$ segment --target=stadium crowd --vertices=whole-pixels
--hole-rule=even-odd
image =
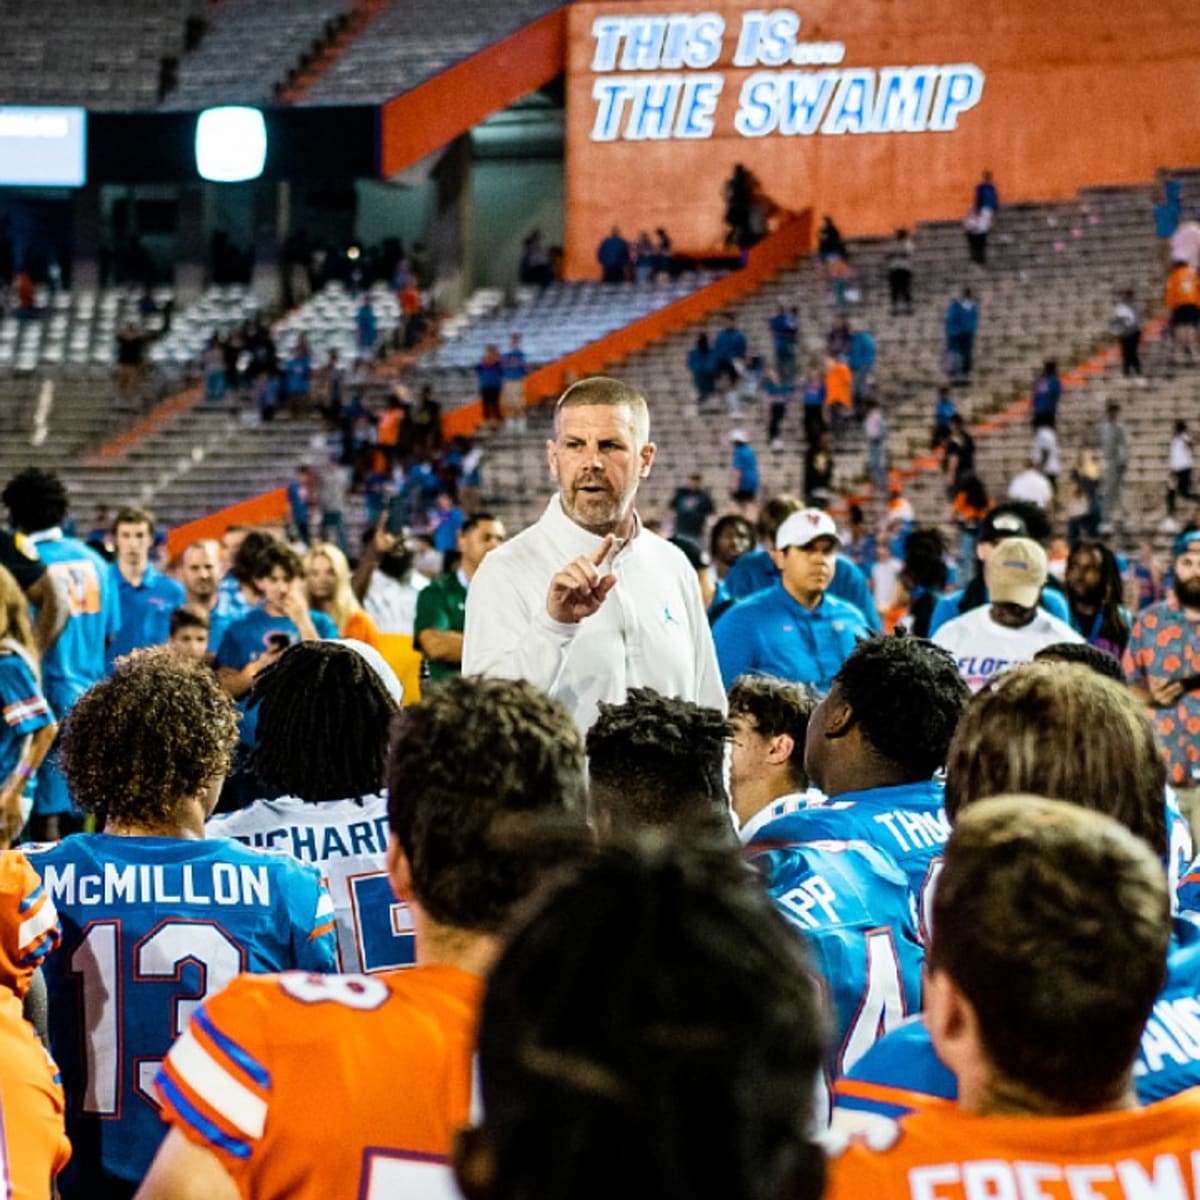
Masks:
[[[462,514],[448,496],[428,553],[382,513],[353,565],[337,545],[288,530],[231,529],[158,566],[153,514],[127,505],[87,542],[70,535],[66,489],[52,474],[26,469],[2,490],[11,530],[0,538],[3,853],[0,857],[0,1078],[10,1196],[174,1198],[605,1195],[747,1197],[1192,1197],[1200,1187],[1199,870],[1191,869],[1200,780],[1200,526],[1179,533],[1166,579],[1126,595],[1119,562],[1104,542],[1082,539],[1057,579],[1047,555],[1051,524],[1037,504],[1010,500],[982,513],[964,586],[950,589],[946,545],[897,504],[868,560],[901,554],[902,604],[877,605],[860,538],[796,496],[774,496],[750,522],[684,498],[673,540],[642,524],[636,496],[656,457],[646,400],[627,383],[593,376],[559,398],[547,458],[556,491],[541,519],[511,538],[490,513]],[[693,544],[712,517],[710,565]]]

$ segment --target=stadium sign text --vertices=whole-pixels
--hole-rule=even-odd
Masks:
[[[955,130],[959,115],[978,104],[984,88],[984,72],[970,63],[872,68],[842,68],[846,48],[841,42],[800,42],[801,17],[790,9],[744,12],[738,30],[730,30],[720,13],[597,17],[593,22],[592,95],[596,106],[591,139],[598,142],[711,138],[727,78],[717,67],[728,45],[733,47],[731,67],[751,70],[742,81],[733,118],[734,131],[744,137],[940,132]]]

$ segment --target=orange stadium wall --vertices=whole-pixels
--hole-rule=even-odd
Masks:
[[[882,234],[901,223],[962,217],[982,168],[992,169],[1003,202],[1070,197],[1079,186],[1149,181],[1156,166],[1200,163],[1200,25],[1194,4],[1171,0],[1133,7],[1124,0],[923,0],[912,4],[893,0],[812,0],[782,8],[738,0],[691,5],[646,2],[576,3],[568,11],[566,274],[572,278],[596,278],[595,248],[614,223],[632,240],[638,230],[665,226],[679,248],[694,251],[718,245],[723,237],[723,184],[738,161],[753,171],[769,199],[784,209],[832,213],[845,234]],[[664,26],[631,28],[621,18],[666,18]],[[605,125],[604,112],[619,113],[621,119]]]

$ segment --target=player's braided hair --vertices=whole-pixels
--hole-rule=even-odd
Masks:
[[[1035,653],[1033,661],[1046,661],[1078,664],[1120,684],[1124,684],[1125,676],[1120,661],[1112,654],[1098,647],[1082,642],[1059,642],[1044,647]]]
[[[364,658],[350,647],[331,641],[298,642],[255,679],[249,705],[258,709],[257,743],[251,758],[251,768],[263,783],[309,802],[366,797],[383,789],[389,721],[397,708],[382,681]]]
[[[85,692],[66,717],[57,751],[59,764],[76,802],[108,822],[170,828],[180,801],[197,795],[207,784],[227,773],[237,737],[237,710],[209,669],[184,658],[168,647],[156,647],[118,659],[110,676]]]
[[[679,847],[659,833],[634,848],[610,845],[541,897],[527,921],[517,927],[491,974],[482,1014],[479,1055],[486,1130],[493,1154],[492,1200],[568,1195],[577,1200],[690,1200],[706,1194],[728,1200],[814,1200],[823,1191],[824,1157],[808,1138],[817,1076],[826,1030],[804,948],[735,854],[723,848]]]

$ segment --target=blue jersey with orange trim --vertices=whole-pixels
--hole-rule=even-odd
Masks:
[[[82,693],[106,676],[106,645],[116,634],[120,625],[119,599],[108,562],[78,539],[63,536],[56,530],[46,530],[28,538],[53,578],[66,589],[69,615],[62,632],[42,661],[43,683],[52,708],[60,717],[64,716]]]
[[[284,854],[252,850],[228,839],[195,840],[82,833],[53,846],[30,847],[29,856],[63,921],[63,943],[45,962],[51,1046],[62,1071],[68,1102],[68,1132],[76,1152],[60,1184],[65,1198],[87,1196],[104,1176],[135,1182],[144,1176],[164,1133],[151,1085],[161,1060],[198,1005],[244,971],[260,973],[293,968],[327,972],[336,969],[333,906],[317,872]]]
[[[951,830],[943,808],[944,786],[940,779],[933,778],[909,784],[842,793],[820,805],[809,806],[771,825],[772,841],[795,845],[824,840],[863,841],[880,850],[905,872],[914,896],[920,896],[931,863],[939,856]],[[766,842],[765,833],[759,832],[754,841]]]
[[[0,851],[0,986],[11,990],[19,997],[24,997],[34,972],[61,940],[61,929],[57,911],[38,874],[20,850]]]
[[[6,780],[17,766],[26,737],[54,723],[55,718],[30,665],[23,653],[0,642],[0,732],[0,780]],[[35,785],[35,776],[26,781],[24,796],[32,796]]]
[[[880,1037],[920,1009],[923,950],[917,938],[913,900],[904,873],[884,854],[864,842],[826,841],[758,849],[777,840],[772,832],[788,818],[766,825],[747,849],[753,863],[762,869],[769,893],[784,917],[805,936],[825,985],[836,1026],[828,1063],[831,1080],[846,1072]]]
[[[833,1128],[844,1132],[861,1131],[878,1124],[879,1118],[894,1119],[909,1112],[957,1099],[957,1080],[937,1056],[924,1023],[916,1018],[885,1036],[835,1084]],[[1134,1081],[1139,1100],[1146,1105],[1200,1085],[1200,929],[1191,922],[1175,919],[1167,966],[1167,979],[1145,1026],[1134,1066]]]
[[[166,1122],[221,1161],[243,1196],[263,1200],[326,1200],[334,1196],[370,1199],[456,1196],[448,1162],[453,1135],[470,1117],[474,1038],[483,981],[449,965],[429,965],[387,975],[306,976],[298,973],[240,978],[203,1004],[167,1056],[156,1081]]]

